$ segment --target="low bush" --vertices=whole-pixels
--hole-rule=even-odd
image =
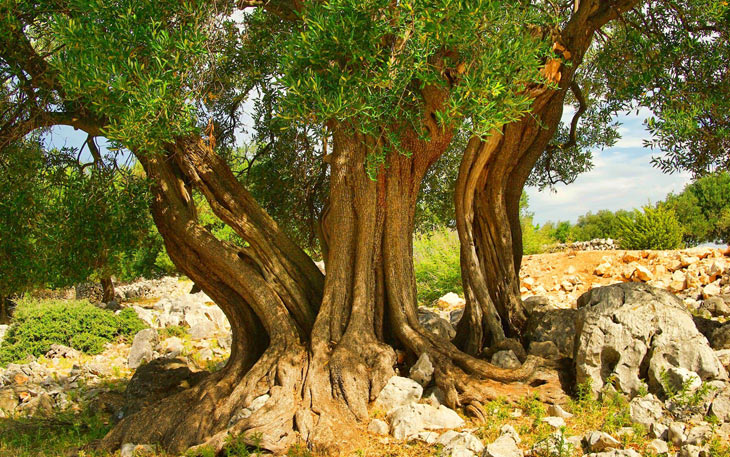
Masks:
[[[418,300],[420,305],[427,305],[449,292],[453,292],[463,295],[460,265],[460,252],[458,235],[455,231],[445,228],[441,228],[425,234],[417,235],[414,240],[414,266],[418,292]]]
[[[24,300],[19,303],[12,323],[0,347],[0,365],[23,360],[32,355],[37,357],[46,353],[52,344],[63,344],[89,354],[97,354],[103,351],[105,344],[121,337],[131,336],[146,326],[132,309],[126,309],[117,314],[97,307],[85,300],[79,301],[47,300]]]
[[[634,210],[633,217],[619,216],[619,223],[618,236],[622,248],[633,250],[645,249],[664,250],[681,248],[683,244],[683,230],[673,211],[663,206],[655,207],[645,206],[642,211]]]

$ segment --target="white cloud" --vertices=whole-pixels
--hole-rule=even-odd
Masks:
[[[690,180],[689,174],[665,174],[651,165],[651,158],[659,153],[643,147],[642,140],[649,136],[641,124],[648,114],[644,112],[627,114],[620,117],[622,124],[620,131],[623,137],[616,146],[602,151],[594,151],[594,169],[580,176],[572,185],[558,185],[555,192],[548,190],[539,192],[534,188],[528,188],[527,192],[530,198],[530,211],[535,214],[535,222],[543,223],[549,220],[569,220],[573,222],[581,215],[589,211],[595,212],[602,209],[616,210],[637,208],[664,199],[668,192],[679,192]]]

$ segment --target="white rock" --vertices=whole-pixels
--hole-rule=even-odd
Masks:
[[[657,439],[666,440],[668,437],[668,427],[660,422],[655,422],[650,425],[650,436]]]
[[[668,454],[669,450],[668,444],[664,441],[660,439],[654,439],[647,444],[646,449],[654,454],[658,455],[663,454]]]
[[[606,433],[598,431],[592,431],[585,436],[584,440],[586,448],[589,452],[602,452],[611,449],[617,449],[621,447],[621,442]]]
[[[426,430],[452,429],[462,427],[465,422],[456,412],[444,406],[435,407],[425,404],[410,404],[396,409],[388,415],[391,426],[390,430],[392,435],[398,439],[408,439],[420,432]]]
[[[512,425],[506,424],[500,428],[500,436],[508,436],[512,438],[515,442],[516,444],[520,444],[521,443],[521,439],[519,435]]]
[[[632,449],[611,449],[613,450],[597,453],[592,453],[586,455],[589,457],[641,457],[641,455],[636,451]]]
[[[128,366],[133,369],[138,368],[142,363],[149,362],[154,356],[154,348],[158,339],[158,335],[155,329],[148,328],[140,331],[134,337],[128,358]]]
[[[379,419],[373,419],[370,423],[368,427],[368,431],[375,434],[382,435],[387,435],[389,432],[389,428],[388,424],[384,421]]]
[[[456,293],[450,292],[438,299],[437,306],[443,308],[450,308],[461,307],[465,306],[465,300],[457,295]]]
[[[573,417],[573,414],[566,412],[561,406],[556,404],[553,404],[548,407],[547,412],[548,415],[556,417],[560,417],[566,419]]]
[[[542,418],[542,422],[543,422],[549,425],[554,428],[560,428],[565,426],[566,424],[565,420],[561,417],[550,416]]]
[[[409,372],[409,377],[424,387],[431,381],[434,370],[434,367],[427,353],[423,353],[418,359],[416,363],[412,366]]]
[[[670,442],[677,446],[681,446],[685,442],[686,438],[685,431],[685,424],[678,422],[672,422],[668,428],[668,438]]]
[[[661,372],[670,366],[680,367],[697,373],[702,380],[727,379],[727,374],[707,342],[707,338],[697,330],[692,317],[681,300],[669,292],[640,283],[623,283],[593,289],[578,298],[578,311],[575,326],[578,331],[575,350],[576,381],[580,384],[591,378],[593,391],[599,392],[609,376],[613,375],[618,389],[632,396],[638,394],[642,387],[641,370],[648,368],[648,385],[650,392],[661,393]]]
[[[702,293],[703,298],[706,299],[721,294],[721,289],[719,285],[715,282],[716,283],[712,283],[708,284],[703,288]]]
[[[632,399],[629,405],[630,411],[630,417],[633,422],[644,426],[648,428],[654,423],[659,422],[663,415],[663,404],[653,395],[650,394],[643,397],[636,397]]]
[[[439,439],[435,443],[443,445],[443,455],[451,455],[454,449],[462,448],[474,454],[482,453],[484,446],[478,438],[469,432],[465,432],[447,431],[439,437]]]
[[[523,452],[521,451],[512,437],[508,435],[502,435],[492,443],[487,445],[482,453],[482,457],[523,457]]]
[[[417,402],[421,398],[423,391],[423,387],[415,381],[411,379],[397,376],[392,377],[381,391],[374,404],[375,408],[382,410],[388,413],[404,405]]]
[[[666,369],[667,381],[675,391],[680,391],[686,386],[691,393],[702,386],[702,381],[697,373],[694,372],[681,367],[670,367]]]

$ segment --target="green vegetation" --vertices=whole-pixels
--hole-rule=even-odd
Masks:
[[[7,418],[0,418],[0,456],[28,457],[60,457],[69,455],[69,450],[81,448],[90,442],[101,438],[111,429],[111,421],[104,415],[85,409],[78,413],[72,411],[54,412],[51,417]],[[85,456],[94,457],[101,454],[86,451]]]
[[[449,292],[463,294],[459,254],[459,240],[456,231],[445,228],[441,228],[425,234],[416,235],[414,241],[414,268],[418,293],[418,300],[420,305],[429,305],[435,300]]]
[[[118,338],[131,336],[146,327],[133,310],[128,308],[117,314],[97,307],[84,300],[78,301],[45,300],[41,301],[23,300],[19,305],[13,321],[0,347],[0,365],[24,360],[29,356],[37,357],[46,353],[52,344],[62,344],[89,354],[97,354],[103,351],[105,343],[113,341]]]
[[[683,237],[686,244],[690,246],[708,242],[723,243],[730,243],[730,174],[726,171],[702,177],[686,186],[680,194],[669,194],[662,205],[674,211],[683,228]]]
[[[693,385],[700,379],[693,376],[684,380],[681,386],[675,386],[670,377],[669,373],[664,368],[660,374],[660,381],[665,395],[670,403],[669,409],[676,418],[681,420],[686,418],[703,410],[703,405],[706,400],[716,389],[706,382],[700,382],[699,387],[693,388]]]
[[[149,197],[147,181],[132,170],[104,165],[100,159],[83,166],[75,162],[76,150],[46,150],[36,138],[12,146],[13,153],[3,154],[6,167],[0,175],[0,226],[4,229],[0,241],[0,298],[18,295],[39,287],[64,287],[91,279],[98,280],[115,276],[122,281],[157,274],[163,270],[156,264],[162,250],[162,240],[155,229],[147,209]]]
[[[619,222],[618,237],[621,247],[625,249],[654,249],[658,250],[675,249],[682,247],[682,229],[673,211],[666,209],[662,206],[654,208],[647,206],[641,211],[635,210],[632,217],[622,216],[618,218]]]

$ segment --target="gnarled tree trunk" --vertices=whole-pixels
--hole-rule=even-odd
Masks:
[[[520,296],[518,274],[522,258],[522,236],[519,218],[519,200],[526,181],[539,157],[546,149],[560,122],[566,93],[573,82],[574,75],[590,45],[595,31],[636,4],[635,0],[626,0],[610,5],[605,2],[581,2],[568,23],[558,36],[554,36],[556,59],[546,62],[545,75],[554,85],[526,89],[533,99],[531,113],[518,121],[507,124],[486,138],[472,138],[466,147],[460,167],[455,193],[456,219],[460,242],[463,285],[467,304],[454,341],[461,349],[470,354],[479,354],[488,345],[507,345],[520,340],[527,318]]]
[[[333,153],[326,158],[331,168],[330,206],[323,224],[328,250],[326,279],[309,259],[252,200],[220,158],[198,138],[178,141],[165,155],[140,158],[154,185],[153,215],[173,262],[219,305],[229,319],[233,333],[232,353],[226,367],[192,388],[168,398],[121,421],[101,443],[110,450],[126,442],[162,444],[168,451],[179,452],[193,446],[223,447],[229,434],[256,437],[266,449],[281,453],[297,439],[305,440],[311,447],[352,447],[361,438],[356,423],[367,419],[368,407],[394,372],[396,346],[416,356],[427,353],[436,366],[435,382],[443,389],[451,406],[465,405],[478,414],[480,402],[500,396],[521,396],[532,390],[553,399],[561,393],[556,375],[536,371],[535,359],[516,370],[503,370],[459,351],[455,346],[422,328],[417,320],[415,278],[412,262],[412,240],[415,205],[422,177],[451,141],[449,133],[433,134],[430,141],[419,140],[414,132],[401,140],[406,153],[389,152],[386,159],[388,171],[372,181],[365,170],[365,157],[378,147],[372,140],[342,127],[335,130]],[[204,194],[214,212],[247,242],[244,248],[217,239],[198,223],[193,202],[192,187]],[[235,414],[262,394],[271,395],[264,407],[244,419]],[[501,384],[533,379],[536,384]]]

